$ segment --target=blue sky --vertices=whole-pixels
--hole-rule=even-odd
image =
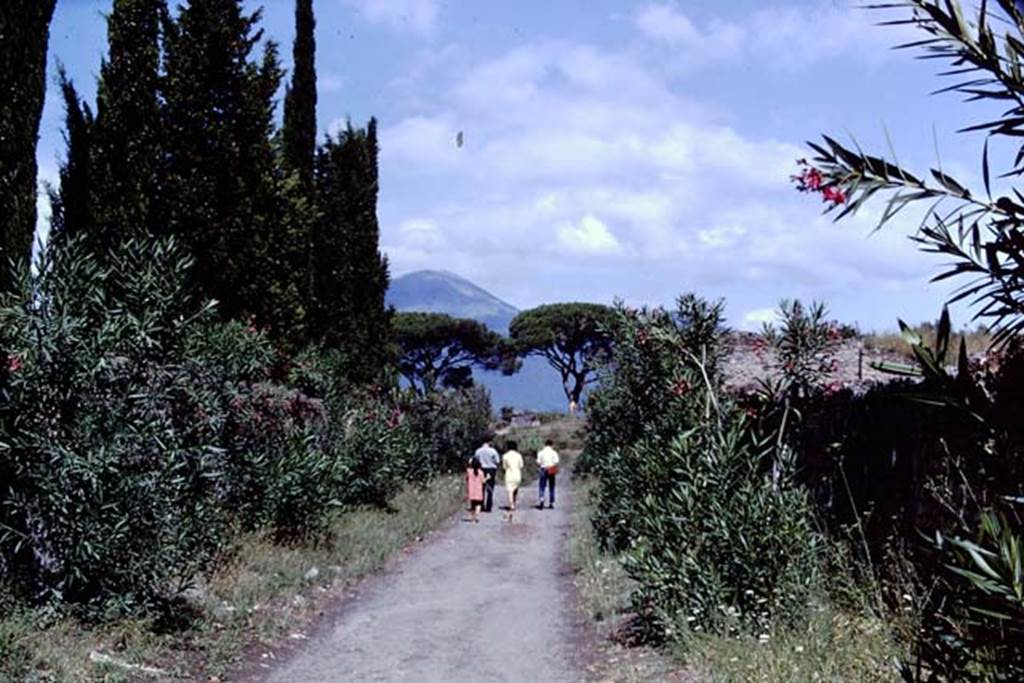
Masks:
[[[783,297],[826,300],[835,317],[871,329],[892,328],[898,316],[913,321],[935,318],[949,286],[926,284],[939,263],[917,252],[906,238],[918,225],[912,214],[872,237],[868,235],[881,207],[838,225],[820,214],[821,204],[793,190],[788,180],[805,141],[825,131],[883,152],[887,128],[902,163],[917,169],[936,164],[936,147],[944,169],[978,185],[981,137],[953,135],[956,129],[986,114],[979,105],[963,105],[950,95],[928,96],[944,83],[933,74],[939,65],[888,48],[915,35],[872,25],[886,16],[857,9],[847,0],[681,0],[628,2],[605,0],[482,2],[477,0],[316,0],[319,80],[319,121],[324,132],[377,115],[381,129],[381,241],[396,275],[422,268],[454,270],[519,307],[566,300],[667,304],[685,290],[727,299],[731,323],[755,328]],[[56,60],[63,61],[82,92],[92,97],[105,42],[104,13],[111,0],[59,0],[51,36],[51,76],[39,147],[41,180],[53,180],[62,148],[60,107],[53,84]],[[292,0],[263,1],[265,30],[289,59],[293,31]]]

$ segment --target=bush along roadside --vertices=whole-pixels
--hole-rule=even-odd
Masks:
[[[604,544],[621,554],[622,564],[637,583],[632,602],[651,638],[671,638],[683,630],[761,633],[778,620],[797,620],[815,591],[820,566],[821,540],[811,524],[806,497],[791,481],[783,461],[753,433],[746,415],[721,392],[722,306],[684,296],[675,312],[618,309],[613,354],[602,384],[590,401],[588,442],[581,468],[598,474],[600,484],[595,525]]]
[[[73,241],[47,250],[33,271],[22,275],[20,289],[0,302],[0,349],[5,360],[0,385],[0,603],[20,620],[69,619],[95,625],[126,617],[161,623],[180,613],[188,597],[239,553],[241,540],[254,536],[296,548],[323,544],[340,520],[365,508],[388,509],[407,485],[421,486],[456,467],[482,438],[491,415],[488,395],[478,390],[447,390],[422,398],[404,394],[383,379],[376,387],[347,383],[333,352],[312,348],[290,360],[261,331],[245,323],[217,321],[213,307],[188,296],[189,261],[172,241],[129,241],[104,266]],[[0,647],[11,649],[10,621],[5,621]]]
[[[785,444],[786,421],[761,420],[747,405],[722,392],[719,362],[725,351],[722,305],[691,296],[681,297],[675,311],[617,308],[612,354],[588,406],[588,441],[577,470],[591,477],[593,531],[609,562],[628,576],[632,631],[648,642],[664,644],[697,669],[780,680],[805,680],[810,671],[830,672],[831,676],[893,676],[891,639],[866,603],[871,594],[852,579],[845,580],[849,559],[836,560],[836,549],[815,522],[810,498],[797,478],[793,453]],[[820,646],[862,632],[861,650]],[[830,576],[840,567],[844,578]]]
[[[905,327],[916,365],[888,368],[904,380],[859,394],[833,387],[828,380],[833,329],[820,305],[783,304],[779,330],[768,329],[763,339],[781,360],[774,377],[753,394],[729,396],[719,391],[716,363],[721,345],[720,307],[685,296],[675,311],[618,309],[612,355],[589,405],[587,446],[578,468],[597,481],[592,521],[597,539],[632,579],[631,605],[646,639],[668,643],[689,662],[718,673],[753,671],[772,680],[801,680],[808,672],[826,677],[920,680],[1018,680],[1021,674],[1021,527],[1019,393],[1022,352],[1011,347],[987,368],[970,364],[964,343],[955,353],[949,317],[944,313],[929,344]],[[857,651],[843,645],[851,638],[864,645]]]

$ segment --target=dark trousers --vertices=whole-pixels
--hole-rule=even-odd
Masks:
[[[556,474],[549,474],[546,469],[540,467],[538,480],[539,486],[539,490],[538,503],[543,504],[545,489],[547,488],[549,492],[549,505],[554,505],[555,501],[556,478]]]
[[[493,495],[496,478],[496,468],[481,468],[485,476],[484,491],[484,496],[482,510],[485,512],[491,512],[493,504]]]

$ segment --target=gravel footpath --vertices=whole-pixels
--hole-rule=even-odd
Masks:
[[[555,682],[584,680],[583,627],[578,621],[564,547],[570,530],[571,483],[564,475],[560,478],[557,509],[535,510],[536,489],[529,485],[520,492],[520,507],[512,524],[505,522],[502,510],[482,515],[478,525],[461,520],[401,561],[393,571],[369,582],[360,594],[339,607],[332,624],[266,677],[266,681],[288,683],[328,681],[536,681]],[[505,502],[504,489],[496,489],[496,504]]]

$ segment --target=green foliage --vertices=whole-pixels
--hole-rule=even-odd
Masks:
[[[428,394],[421,398],[412,397],[403,408],[417,445],[418,455],[417,465],[412,477],[421,480],[431,472],[459,472],[475,450],[486,438],[490,427],[492,411],[488,391],[481,386],[462,389],[449,389]]]
[[[265,530],[288,542],[321,532],[335,511],[362,505],[384,506],[409,479],[421,481],[458,465],[487,428],[491,408],[484,392],[448,392],[427,398],[405,397],[402,401],[356,392],[338,382],[332,354],[305,353],[291,376],[320,393],[320,397],[272,381],[278,358],[269,335],[239,322],[221,324],[188,294],[188,261],[172,243],[128,241],[112,254],[109,267],[100,267],[88,247],[74,239],[48,252],[17,297],[9,296],[1,311],[10,378],[3,387],[0,472],[6,484],[0,499],[0,577],[24,587],[38,600],[78,604],[94,615],[161,606],[220,558],[239,530]]]
[[[44,100],[46,60],[50,23],[57,0],[8,0],[0,4],[0,292],[9,289],[13,283],[7,262],[12,261],[18,266],[28,264],[36,223],[37,177],[36,144]]]
[[[680,424],[694,424],[706,416],[708,406],[690,400],[693,389],[706,383],[700,368],[708,372],[708,380],[716,387],[720,379],[717,360],[725,353],[727,332],[723,324],[723,307],[720,302],[711,304],[693,295],[687,295],[679,299],[674,313],[659,309],[634,310],[620,306],[615,308],[609,329],[615,340],[599,371],[600,383],[589,399],[586,448],[580,462],[581,469],[602,472],[606,462],[600,455],[630,446],[649,435],[667,438],[676,433]],[[703,367],[693,361],[705,359]]]
[[[293,67],[292,80],[286,91],[284,107],[284,123],[282,131],[284,156],[289,168],[298,175],[304,191],[308,196],[312,197],[317,132],[316,111],[317,99],[315,61],[315,20],[312,0],[296,0],[295,13],[296,34],[293,47]]]
[[[780,327],[769,324],[765,324],[763,335],[765,341],[775,352],[777,369],[782,379],[781,393],[792,399],[798,400],[810,398],[824,385],[836,367],[835,353],[841,336],[837,326],[828,321],[826,307],[821,302],[813,302],[807,307],[798,300],[783,300],[779,308]]]
[[[404,418],[401,409],[388,401],[373,400],[344,409],[335,429],[334,438],[335,457],[345,464],[346,470],[342,488],[343,503],[386,506],[393,495],[413,476],[420,464],[419,459],[423,454],[414,438],[412,428]],[[429,469],[421,473],[421,479],[430,476]]]
[[[930,619],[925,626],[931,630],[925,645],[925,657],[933,675],[938,674],[950,679],[1012,681],[1024,679],[1024,528],[1018,515],[1007,516],[989,509],[980,515],[976,540],[936,535],[935,543],[949,571],[942,581],[947,603],[943,608],[941,617]],[[919,681],[921,673],[904,664],[904,678]]]
[[[264,42],[262,58],[255,61],[250,54],[263,35],[257,28],[260,14],[244,15],[240,1],[196,0],[183,7],[175,20],[165,24],[165,71],[163,81],[168,168],[164,190],[169,231],[182,241],[196,260],[193,280],[200,295],[217,300],[219,314],[227,319],[254,319],[258,325],[267,327],[274,339],[294,342],[301,339],[305,319],[306,259],[307,238],[299,233],[304,222],[290,220],[284,182],[271,141],[274,130],[274,99],[282,77],[274,42]]]
[[[108,252],[124,240],[133,238],[142,239],[158,234],[162,221],[160,182],[163,159],[163,134],[159,99],[160,27],[167,17],[166,0],[116,0],[107,19],[109,54],[101,65],[97,91],[97,111],[91,146],[91,173],[88,203],[94,222],[96,252],[102,262]]]
[[[817,584],[819,543],[810,522],[806,497],[796,486],[777,487],[763,473],[760,458],[747,444],[746,426],[740,418],[718,427],[695,427],[668,441],[646,440],[612,457],[621,474],[603,479],[611,494],[602,501],[612,507],[629,540],[622,558],[627,571],[640,583],[632,599],[639,610],[671,635],[677,629],[764,632],[774,623],[801,617]]]
[[[316,204],[318,215],[312,239],[313,295],[316,305],[313,322],[313,336],[327,347],[342,349],[352,362],[347,374],[358,383],[369,383],[379,380],[379,371],[389,360],[387,346],[381,342],[389,337],[392,313],[385,307],[385,297],[389,282],[387,259],[379,251],[379,230],[376,212],[378,191],[378,149],[375,120],[371,118],[366,129],[355,129],[350,125],[336,138],[330,138],[318,149],[316,160]]]
[[[510,324],[510,339],[517,353],[522,356],[535,355],[543,357],[560,375],[566,397],[572,407],[578,405],[586,386],[596,381],[596,365],[609,348],[610,338],[607,330],[612,318],[611,309],[605,305],[584,303],[564,303],[545,305],[519,313]]]
[[[65,131],[66,157],[59,171],[60,183],[58,188],[48,187],[51,204],[51,230],[49,239],[58,242],[73,239],[79,235],[92,236],[91,203],[89,193],[92,186],[91,159],[95,121],[88,104],[81,101],[73,84],[62,67],[59,70],[59,78],[65,109]]]
[[[398,370],[414,389],[423,396],[440,387],[465,387],[472,384],[471,370],[473,366],[491,370],[502,370],[507,373],[514,369],[502,337],[475,320],[454,318],[438,313],[403,312],[395,315],[393,339],[398,348]]]
[[[38,264],[39,276],[3,307],[4,346],[12,359],[3,412],[6,425],[1,452],[11,475],[5,497],[0,540],[15,576],[23,578],[40,598],[127,609],[148,604],[181,588],[212,561],[224,543],[226,518],[214,501],[220,473],[217,450],[203,436],[202,405],[189,386],[195,380],[181,362],[181,341],[204,314],[184,293],[187,264],[169,244],[128,243],[113,274],[102,271],[80,245],[71,242],[53,259]],[[118,305],[106,300],[106,279],[117,276],[125,297]]]
[[[712,363],[723,354],[722,306],[691,296],[680,298],[678,311],[615,309],[610,355],[588,410],[588,437],[581,467],[599,476],[601,482],[593,525],[606,545],[621,553],[622,563],[637,584],[632,600],[651,636],[677,636],[681,629],[758,633],[774,621],[793,618],[806,608],[817,579],[819,541],[811,526],[806,496],[791,482],[788,471],[774,480],[766,475],[771,453],[757,447],[744,414],[720,394],[720,379]]]

